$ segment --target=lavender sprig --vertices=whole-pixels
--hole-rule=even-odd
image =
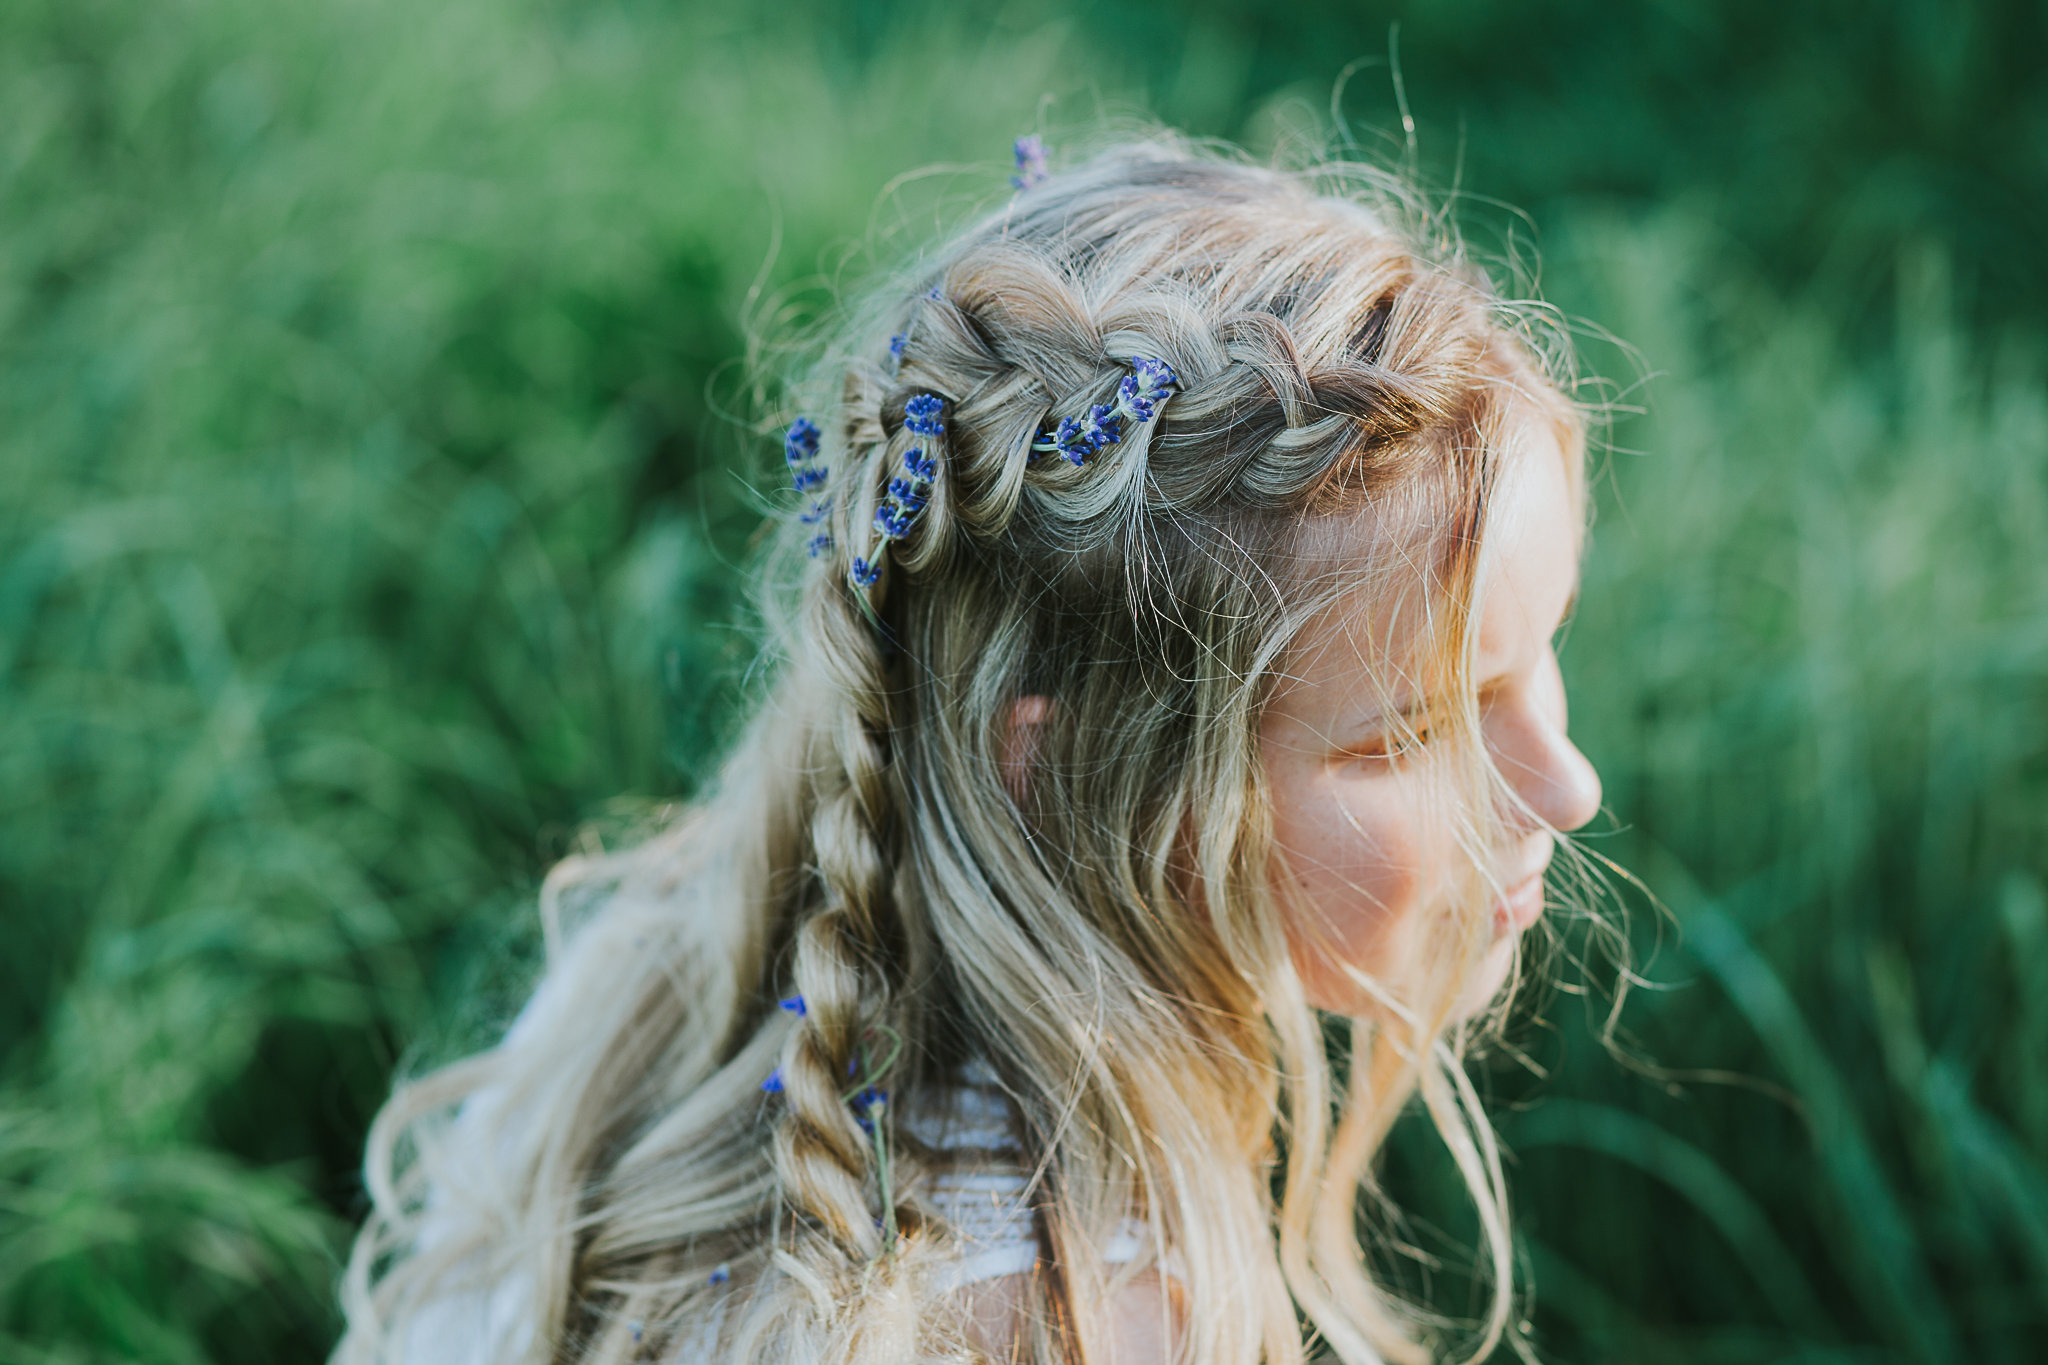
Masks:
[[[872,587],[879,579],[882,559],[890,542],[907,538],[929,502],[938,471],[937,462],[920,444],[905,451],[902,459],[904,474],[892,477],[887,486],[887,494],[875,510],[873,525],[882,542],[871,560],[858,556],[853,559],[848,578],[857,591]],[[919,393],[906,402],[904,428],[928,439],[944,433],[943,400],[933,394]]]
[[[798,416],[786,431],[784,444],[786,461],[793,469],[813,461],[820,450],[821,432],[817,425],[807,417]]]
[[[1155,358],[1135,357],[1132,361],[1133,373],[1119,383],[1113,403],[1093,405],[1083,418],[1065,417],[1049,430],[1042,427],[1031,446],[1029,458],[1034,461],[1044,454],[1056,454],[1081,467],[1087,458],[1122,440],[1129,424],[1142,424],[1155,418],[1160,404],[1180,389],[1178,377],[1168,364]]]
[[[875,1133],[875,1124],[885,1110],[889,1093],[880,1087],[869,1085],[856,1094],[850,1102],[857,1122],[864,1132],[871,1134]]]
[[[817,425],[807,417],[798,416],[788,429],[784,441],[785,460],[795,489],[802,493],[813,493],[826,486],[829,469],[817,460],[821,444],[821,432]],[[829,517],[830,499],[813,500],[801,519],[806,524],[817,524]],[[807,552],[815,558],[833,547],[830,533],[822,530],[807,541]]]
[[[914,447],[904,452],[903,463],[910,477],[893,477],[888,486],[889,495],[877,507],[874,525],[885,541],[906,538],[928,502],[936,472],[936,462],[926,455],[921,447]],[[940,429],[936,419],[930,419],[931,427],[911,427],[923,434],[935,434]]]
[[[842,1092],[841,1100],[848,1105],[858,1126],[873,1143],[882,1214],[875,1221],[883,1233],[884,1255],[894,1249],[898,1236],[890,1143],[885,1122],[891,1095],[881,1084],[893,1070],[903,1050],[902,1035],[884,1023],[865,1029],[849,1060],[848,1077],[862,1076],[857,1088]],[[781,1009],[801,1018],[808,1015],[807,1003],[800,993],[780,1000]],[[760,1084],[763,1091],[773,1095],[785,1091],[779,1066]],[[729,1265],[722,1264],[712,1271],[708,1282],[713,1286],[723,1285],[730,1277]],[[874,1045],[879,1041],[887,1041],[888,1050],[878,1058]]]
[[[1016,139],[1013,145],[1016,172],[1011,178],[1012,187],[1020,192],[1031,188],[1048,177],[1046,154],[1041,139],[1036,135],[1026,135]]]
[[[834,546],[834,540],[829,530],[822,527],[806,543],[807,554],[812,558],[817,558],[829,552]],[[823,499],[813,503],[809,509],[801,515],[801,521],[807,525],[818,526],[829,518],[831,507],[831,499]]]
[[[916,434],[934,436],[943,433],[943,423],[940,416],[943,406],[942,400],[930,393],[922,393],[912,397],[905,405],[905,428]]]

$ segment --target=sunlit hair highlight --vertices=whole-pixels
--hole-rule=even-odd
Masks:
[[[554,933],[546,978],[504,1044],[401,1087],[376,1123],[367,1172],[375,1209],[350,1265],[343,1362],[434,1358],[435,1342],[487,1340],[502,1359],[626,1362],[712,1345],[714,1359],[814,1362],[981,1359],[943,1277],[956,1248],[920,1183],[942,1156],[903,1137],[890,1189],[901,1239],[884,1244],[874,1148],[841,1097],[860,1040],[883,1027],[906,1040],[899,1094],[939,1085],[970,1057],[992,1066],[1014,1103],[1046,1252],[1021,1297],[1019,1360],[1100,1359],[1104,1303],[1140,1274],[1166,1274],[1180,1353],[1189,1362],[1305,1361],[1304,1316],[1327,1354],[1348,1363],[1478,1357],[1514,1335],[1512,1263],[1501,1161],[1462,1060],[1474,1027],[1455,1007],[1491,936],[1491,868],[1512,798],[1489,763],[1466,690],[1492,497],[1526,423],[1552,422],[1575,468],[1584,442],[1522,306],[1501,298],[1399,178],[1352,164],[1283,173],[1160,136],[1122,144],[1027,188],[859,303],[797,387],[822,425],[833,551],[806,559],[816,529],[789,513],[768,577],[772,685],[708,796],[648,841],[558,866],[542,896]],[[1420,557],[1433,590],[1428,649],[1453,701],[1435,726],[1448,780],[1432,807],[1471,862],[1459,906],[1431,928],[1411,979],[1359,982],[1378,999],[1333,1055],[1289,952],[1257,735],[1261,708],[1308,622]],[[1374,1274],[1369,1253],[1383,1219],[1371,1163],[1399,1114],[1418,1095],[1479,1207],[1494,1295],[1481,1322],[1459,1331],[1403,1299]],[[1141,355],[1170,364],[1183,387],[1158,414],[1080,465],[1028,456],[1041,426],[1107,401]],[[913,439],[940,461],[928,504],[860,591],[846,571]],[[1025,697],[1050,699],[1017,781],[1010,720]],[[905,402],[927,392],[945,401],[942,440],[906,431]],[[1109,1265],[1100,1248],[1132,1216],[1150,1231],[1146,1255]],[[1331,535],[1366,518],[1422,535]]]

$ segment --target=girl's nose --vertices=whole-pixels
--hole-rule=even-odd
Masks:
[[[1586,825],[1599,811],[1602,791],[1598,774],[1590,762],[1562,731],[1557,730],[1546,745],[1542,763],[1532,766],[1530,783],[1521,784],[1524,798],[1549,825],[1560,831],[1571,831]]]
[[[1598,774],[1588,759],[1568,738],[1564,689],[1554,654],[1547,654],[1522,696],[1511,699],[1497,718],[1491,740],[1499,770],[1536,815],[1555,830],[1570,831],[1587,824],[1599,810],[1602,792]]]

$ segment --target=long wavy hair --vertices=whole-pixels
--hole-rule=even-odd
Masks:
[[[1355,1020],[1328,1019],[1307,1001],[1291,949],[1257,739],[1261,708],[1307,621],[1424,568],[1431,604],[1430,649],[1454,699],[1469,690],[1482,554],[1499,473],[1533,423],[1551,423],[1578,474],[1583,430],[1530,305],[1503,298],[1399,177],[1351,164],[1282,172],[1164,135],[1124,142],[1019,194],[865,297],[792,387],[823,419],[825,553],[792,507],[771,556],[767,692],[707,795],[644,843],[558,865],[543,890],[551,953],[537,992],[502,1044],[400,1086],[372,1131],[366,1172],[374,1209],[350,1261],[341,1360],[673,1360],[688,1342],[714,1359],[825,1362],[983,1359],[943,1273],[958,1244],[923,1184],[943,1156],[897,1133],[884,1149],[846,1089],[876,1038],[902,1041],[890,1084],[899,1103],[979,1060],[1010,1096],[1043,1251],[1021,1294],[1016,1360],[1099,1359],[1104,1303],[1136,1275],[1164,1273],[1186,1361],[1294,1363],[1316,1351],[1350,1363],[1480,1357],[1514,1335],[1513,1265],[1500,1160],[1464,1065],[1468,1045],[1496,1014],[1457,1007],[1493,935],[1487,869],[1513,799],[1487,760],[1470,696],[1432,719],[1445,799],[1429,803],[1469,859],[1455,904],[1426,924],[1402,980],[1360,981],[1381,1004]],[[1390,1288],[1376,1247],[1391,1217],[1371,1174],[1383,1137],[1418,1095],[1477,1203],[1493,1295],[1482,1319],[1456,1329]],[[1110,398],[1136,356],[1164,359],[1183,385],[1157,415],[1081,465],[1030,453],[1040,429]],[[907,536],[886,544],[870,528],[885,486],[914,442],[939,464],[929,505]],[[926,392],[944,400],[943,437],[906,430],[905,403]],[[1138,1260],[1106,1263],[1104,1242],[1133,1217],[1150,1233]],[[1012,725],[1023,698],[1048,702],[1021,760]],[[848,580],[853,555],[880,562],[873,587]]]

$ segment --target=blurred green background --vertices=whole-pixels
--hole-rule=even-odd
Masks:
[[[532,962],[531,890],[585,822],[693,788],[715,753],[749,649],[737,598],[767,453],[740,357],[1003,183],[1010,137],[1145,115],[1264,149],[1327,134],[1340,71],[1352,134],[1374,156],[1403,156],[1387,60],[1393,22],[1424,176],[1462,189],[1478,248],[1539,263],[1546,296],[1628,344],[1585,336],[1586,367],[1618,382],[1584,602],[1565,651],[1578,731],[1605,774],[1614,821],[1595,846],[1641,875],[1676,916],[1634,915],[1651,986],[1629,999],[1625,1066],[1593,1038],[1602,1001],[1561,998],[1519,1041],[1547,1074],[1495,1069],[1541,1348],[1563,1361],[2034,1361],[2048,1355],[2048,340],[2048,20],[2039,4],[1521,0],[857,4],[538,0],[16,0],[0,13],[0,1362],[316,1360],[333,1337],[337,1259],[359,1214],[360,1141],[395,1064],[482,1036]],[[1417,1279],[1451,1313],[1470,1309],[1457,1202],[1418,1141],[1401,1142],[1389,1174],[1443,1264]]]

